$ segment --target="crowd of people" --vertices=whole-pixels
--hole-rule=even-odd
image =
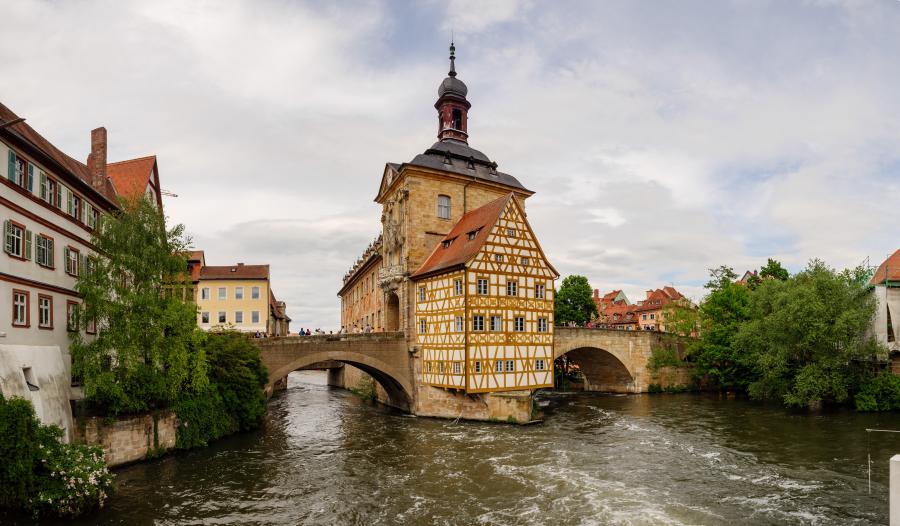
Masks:
[[[343,326],[336,332],[333,330],[326,331],[318,328],[314,330],[307,328],[301,328],[296,335],[299,336],[327,335],[332,335],[336,334],[340,335],[347,334],[365,334],[379,332],[383,332],[383,329],[376,329],[368,324],[362,327],[356,324],[352,326]]]

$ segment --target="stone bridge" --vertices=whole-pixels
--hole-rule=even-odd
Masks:
[[[262,360],[269,372],[268,394],[291,372],[300,369],[321,368],[328,369],[349,364],[369,374],[385,389],[391,405],[410,412],[415,412],[418,389],[415,348],[411,351],[403,332],[372,334],[326,335],[259,340]],[[585,378],[585,390],[626,393],[646,392],[654,380],[647,366],[653,348],[672,336],[646,331],[628,331],[557,327],[555,331],[555,359],[564,356],[579,366]]]

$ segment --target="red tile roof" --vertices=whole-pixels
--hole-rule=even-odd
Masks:
[[[57,148],[25,122],[21,122],[5,128],[8,132],[12,132],[23,140],[42,152],[53,161],[61,166],[71,174],[91,187],[91,175],[87,166],[64,153]],[[113,204],[117,203],[115,192],[110,182],[108,180],[105,185],[97,192],[108,201]],[[0,121],[6,122],[20,118],[11,110],[0,102]]]
[[[146,157],[107,164],[107,172],[118,195],[127,198],[143,195],[150,181],[156,161],[156,155]]]
[[[462,266],[477,254],[488,237],[492,228],[496,224],[507,204],[513,198],[513,194],[509,193],[505,196],[490,202],[481,207],[464,214],[448,234],[444,237],[421,267],[412,274],[411,280],[454,267]],[[469,239],[469,232],[476,232],[474,239]],[[444,243],[450,240],[450,245],[445,248]]]
[[[200,279],[210,280],[211,279],[254,279],[269,280],[269,265],[249,265],[239,264],[232,266],[203,266],[200,271]]]
[[[875,285],[884,283],[886,279],[889,281],[900,281],[900,248],[879,265],[869,284]]]

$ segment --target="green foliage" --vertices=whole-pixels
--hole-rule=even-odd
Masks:
[[[101,256],[92,261],[89,272],[83,269],[75,287],[85,301],[76,321],[81,330],[72,333],[73,374],[81,379],[87,400],[108,414],[131,413],[169,406],[184,393],[203,391],[206,386],[205,363],[200,345],[203,335],[196,326],[196,306],[192,303],[184,253],[190,241],[184,237],[182,224],[166,231],[164,216],[146,198],[122,202],[122,210],[114,216],[104,216],[91,241]],[[84,331],[94,323],[98,329],[97,337],[84,336]]]
[[[176,440],[177,447],[185,449],[202,445],[233,432],[258,428],[266,410],[266,401],[263,389],[269,376],[261,361],[258,347],[245,335],[235,332],[220,332],[208,335],[203,348],[208,370],[209,385],[203,392],[186,394],[174,407],[181,424]]]
[[[658,394],[663,392],[663,389],[661,385],[656,383],[653,383],[648,385],[648,393],[653,394]]]
[[[660,317],[661,319],[665,320],[665,331],[669,333],[685,336],[695,335],[698,331],[700,327],[700,315],[699,310],[686,299],[672,301],[664,307]]]
[[[572,275],[565,278],[555,296],[555,324],[562,325],[572,322],[578,325],[582,325],[597,315],[597,309],[593,299],[593,292],[586,277],[577,275]]]
[[[704,287],[713,291],[720,290],[729,285],[733,285],[738,276],[731,267],[723,265],[714,269],[709,269],[710,279],[704,286]]]
[[[696,364],[695,374],[699,380],[705,381],[708,387],[725,390],[743,389],[751,379],[750,367],[746,359],[733,347],[733,341],[741,325],[749,319],[750,292],[745,286],[738,285],[728,278],[722,279],[714,274],[711,282],[716,281],[720,282],[717,286],[705,299],[700,308],[701,338],[689,346],[688,353],[689,359]]]
[[[671,345],[652,347],[650,357],[647,366],[651,371],[655,371],[663,367],[684,367],[686,364],[679,356],[676,348]]]
[[[863,383],[859,392],[855,397],[855,406],[858,411],[885,411],[900,410],[900,377],[890,372],[884,372]]]
[[[865,334],[876,309],[872,298],[852,280],[851,272],[837,273],[818,260],[813,260],[803,272],[786,281],[766,280],[753,292],[748,311],[749,319],[734,337],[733,348],[754,370],[754,378],[748,385],[748,392],[752,398],[780,400],[788,406],[802,407],[823,402],[846,402],[866,375],[879,347]]]
[[[760,269],[758,276],[762,279],[775,279],[781,281],[785,281],[789,279],[790,275],[788,271],[778,261],[771,258],[768,258],[766,265]]]
[[[0,458],[4,459],[0,464],[0,507],[29,511],[36,516],[76,517],[97,507],[102,507],[112,487],[113,477],[105,466],[102,448],[61,443],[62,430],[54,426],[45,426],[40,424],[30,403],[21,399],[6,400],[0,395]]]

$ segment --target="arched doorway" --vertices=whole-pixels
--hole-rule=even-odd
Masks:
[[[631,393],[636,392],[634,379],[628,369],[616,356],[605,350],[593,347],[584,347],[575,349],[563,355],[578,366],[584,377],[584,390],[617,393]]]
[[[400,330],[399,324],[400,312],[400,303],[398,295],[394,292],[389,292],[387,295],[387,300],[385,310],[385,331],[396,331]]]

